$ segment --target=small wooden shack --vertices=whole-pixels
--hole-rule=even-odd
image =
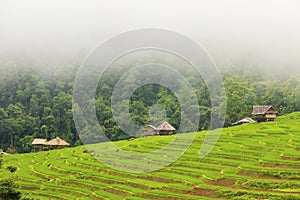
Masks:
[[[167,122],[166,121],[164,122],[156,128],[156,127],[152,125],[148,125],[143,128],[142,130],[144,134],[145,137],[149,136],[162,135],[168,135],[175,134],[173,133],[177,130]]]
[[[55,138],[45,143],[45,145],[49,147],[49,149],[61,149],[67,147],[65,146],[69,146],[69,143],[68,143],[62,139],[58,137]]]
[[[168,135],[175,134],[173,133],[177,130],[167,122],[166,121],[164,122],[155,129],[157,130],[159,135]]]
[[[36,151],[44,149],[45,146],[44,146],[47,142],[47,140],[45,139],[38,138],[34,139],[32,143],[33,147],[35,150]]]
[[[232,126],[246,124],[247,123],[251,123],[256,122],[256,121],[249,117],[245,117],[247,118],[244,118],[236,122],[232,123]]]
[[[142,129],[143,133],[145,137],[150,136],[157,135],[159,134],[156,127],[152,125],[148,125],[143,128]]]
[[[258,122],[275,121],[278,114],[277,110],[271,105],[267,106],[253,106],[253,110],[252,113],[253,114],[256,121]]]

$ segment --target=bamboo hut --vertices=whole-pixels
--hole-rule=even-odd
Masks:
[[[168,135],[175,134],[173,133],[177,130],[167,122],[166,121],[164,122],[155,129],[158,131],[159,135]]]
[[[55,138],[45,143],[45,145],[49,147],[49,149],[61,149],[66,147],[69,146],[69,143],[68,143],[62,139],[58,137]]]
[[[232,123],[232,126],[239,125],[243,124],[257,122],[251,118],[247,117],[245,118],[240,120],[236,122]]]
[[[156,127],[152,125],[148,125],[143,128],[142,129],[144,136],[145,137],[150,136],[159,135],[159,134]]]
[[[44,147],[46,146],[44,146],[47,142],[47,140],[45,139],[37,138],[35,139],[34,139],[32,143],[33,147],[35,150],[36,151],[41,150],[41,149],[45,150]]]
[[[254,115],[256,121],[260,122],[271,121],[275,121],[278,114],[278,113],[274,107],[270,105],[268,106],[253,106],[253,110],[252,114]]]

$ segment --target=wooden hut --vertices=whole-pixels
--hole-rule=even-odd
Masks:
[[[155,129],[157,130],[159,135],[168,135],[175,134],[173,133],[177,130],[167,122],[166,121],[164,122]]]
[[[239,125],[243,124],[257,122],[251,118],[247,117],[245,118],[244,118],[236,122],[232,123],[232,126]]]
[[[36,151],[43,149],[44,151],[44,146],[47,142],[47,140],[45,139],[38,138],[34,139],[32,143],[33,147],[35,150]]]
[[[271,121],[275,121],[278,114],[278,113],[274,107],[270,105],[271,106],[253,106],[253,109],[252,114],[253,114],[256,121],[260,122]]]
[[[45,143],[45,146],[46,144],[49,148],[50,149],[59,149],[64,148],[70,145],[68,144],[70,143],[68,143],[62,139],[58,137],[55,138]]]
[[[143,128],[142,129],[143,133],[145,137],[150,136],[158,135],[159,134],[156,127],[152,125],[148,125]]]

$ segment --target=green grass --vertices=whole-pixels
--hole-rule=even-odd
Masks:
[[[114,161],[115,155],[105,143],[89,146],[96,158],[85,152],[86,148],[82,146],[44,152],[3,156],[3,165],[0,171],[0,179],[13,176],[22,193],[22,197],[36,199],[164,199],[300,199],[300,113],[293,113],[288,115],[279,117],[276,122],[256,123],[228,128],[224,128],[218,142],[211,152],[203,159],[199,159],[199,151],[206,132],[198,132],[190,147],[180,158],[170,165],[159,170],[147,173],[129,173],[113,169],[96,160],[103,155],[107,155],[107,161]],[[115,142],[115,145],[127,151],[146,153],[153,152],[163,147],[175,138],[175,136],[156,136],[152,137]],[[138,165],[151,167],[152,163],[147,160],[140,162],[141,155],[133,158]],[[175,139],[177,144],[192,136],[185,134]],[[7,170],[8,165],[17,167],[17,171],[12,173]],[[179,145],[175,145],[170,148],[170,152],[178,150]],[[167,157],[161,156],[155,162],[160,162]]]

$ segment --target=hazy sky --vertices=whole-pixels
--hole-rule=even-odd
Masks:
[[[58,65],[82,59],[87,55],[90,50],[108,38],[121,32],[144,27],[164,28],[173,30],[188,36],[202,45],[219,66],[236,66],[285,69],[298,73],[300,66],[300,2],[284,0],[280,1],[272,0],[249,0],[245,1],[239,0],[234,1],[216,0],[187,0],[183,1],[169,0],[101,0],[97,1],[83,0],[0,0],[0,58],[12,58],[16,56],[25,60]]]

